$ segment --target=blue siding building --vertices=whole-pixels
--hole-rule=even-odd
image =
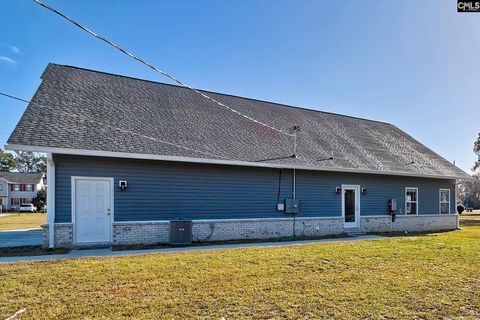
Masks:
[[[107,158],[55,155],[56,173],[56,222],[72,223],[71,176],[92,177],[113,177],[115,187],[121,179],[128,181],[128,187],[126,191],[114,188],[115,222],[136,221],[153,221],[179,219],[197,220],[208,219],[287,218],[291,216],[277,210],[277,204],[292,196],[292,169],[255,168],[232,166]],[[300,212],[296,217],[342,217],[341,194],[336,192],[336,188],[342,185],[358,185],[367,191],[360,196],[361,216],[390,216],[388,205],[389,199],[398,199],[398,215],[405,213],[405,188],[409,186],[418,188],[418,215],[439,215],[439,189],[450,190],[451,198],[455,192],[455,180],[432,179],[314,171],[296,170],[296,197],[300,203]],[[450,212],[455,213],[455,202],[450,200]]]
[[[212,241],[290,237],[315,237],[355,231],[375,232],[454,230],[458,224],[456,209],[456,179],[466,177],[465,173],[393,125],[386,123],[204,91],[205,95],[222,102],[218,105],[189,89],[73,67],[50,64],[42,76],[42,83],[8,142],[7,149],[46,152],[48,156],[48,223],[44,227],[46,246],[53,247],[163,243],[169,241],[170,220],[192,220],[192,241]],[[38,123],[48,123],[40,136],[31,128],[38,128]]]

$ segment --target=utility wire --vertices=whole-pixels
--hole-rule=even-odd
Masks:
[[[230,107],[223,103],[196,89],[189,85],[179,80],[173,76],[161,70],[152,64],[122,48],[106,38],[98,34],[57,10],[42,2],[38,0],[32,0],[36,3],[46,9],[60,16],[76,26],[81,29],[98,39],[104,42],[133,59],[143,64],[158,73],[170,79],[175,82],[181,86],[189,89],[200,95],[208,100],[213,102],[218,105],[230,111],[247,119],[265,127],[283,134],[289,136],[293,135],[289,133],[271,126],[242,113],[234,108]]]
[[[46,108],[53,109],[56,113],[60,113],[66,116],[80,118],[84,120],[92,122],[99,125],[103,127],[108,127],[112,129],[120,131],[124,133],[135,135],[153,141],[172,146],[197,153],[213,157],[216,157],[225,159],[225,157],[207,152],[195,149],[180,145],[170,142],[161,140],[157,138],[142,134],[129,130],[123,129],[85,116],[71,113],[63,111],[53,107],[40,104],[24,99],[15,96],[0,92],[0,95],[13,99],[20,101],[38,106],[42,108]]]
[[[28,103],[30,103],[30,101],[17,97],[1,92],[0,91],[0,95],[10,98],[23,102]]]

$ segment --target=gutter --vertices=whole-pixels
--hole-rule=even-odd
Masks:
[[[185,157],[181,156],[172,156],[123,152],[104,151],[80,149],[76,149],[52,147],[32,146],[28,145],[8,144],[4,146],[6,150],[17,151],[28,151],[46,153],[70,155],[89,156],[134,159],[157,160],[179,162],[214,164],[254,167],[272,168],[281,169],[293,169],[315,171],[335,172],[356,173],[383,175],[416,177],[442,179],[464,179],[469,175],[463,176],[434,175],[406,172],[386,171],[366,169],[357,169],[337,167],[336,168],[314,167],[306,165],[297,165],[253,162],[236,160],[229,160]]]

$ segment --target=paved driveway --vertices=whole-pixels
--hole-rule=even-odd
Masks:
[[[27,246],[42,245],[42,230],[18,230],[16,231],[0,231],[0,247],[6,247]]]

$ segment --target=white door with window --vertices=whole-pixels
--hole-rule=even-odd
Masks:
[[[343,222],[344,228],[358,228],[360,224],[360,186],[356,185],[342,185],[342,210]]]
[[[72,177],[72,195],[73,201],[72,205],[75,227],[75,243],[105,243],[111,241],[111,235],[113,211],[113,179],[109,178],[104,178]]]

